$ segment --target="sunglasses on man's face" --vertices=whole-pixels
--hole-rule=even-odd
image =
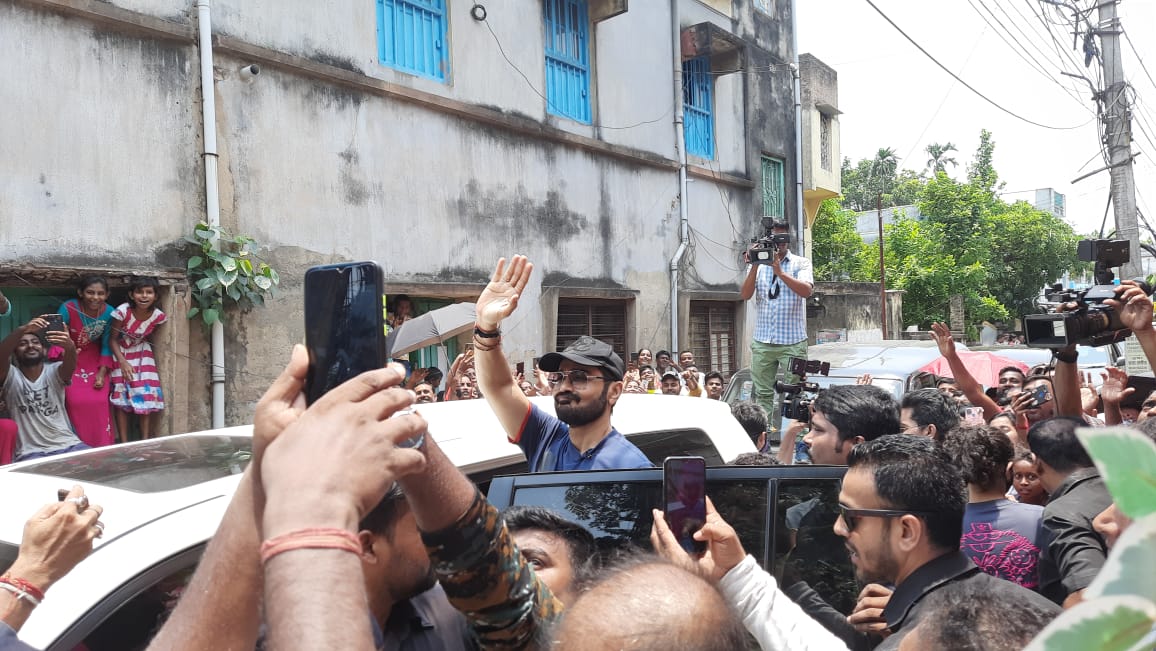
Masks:
[[[858,518],[865,517],[896,518],[906,515],[926,516],[931,515],[931,512],[910,510],[878,509],[861,509],[849,508],[842,504],[838,504],[839,516],[843,521],[846,527],[848,533],[852,532],[858,524]]]
[[[579,369],[575,369],[565,372],[552,372],[547,375],[547,380],[551,387],[556,387],[562,384],[568,377],[571,385],[575,390],[581,390],[585,388],[590,380],[605,380],[604,376],[597,376],[589,375],[585,370]]]

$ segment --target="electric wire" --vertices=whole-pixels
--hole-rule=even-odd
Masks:
[[[1007,114],[1023,122],[1042,128],[1053,130],[1073,130],[1081,128],[1088,123],[1073,126],[1061,127],[1044,124],[1024,117],[1002,106],[982,93],[944,65],[904,31],[871,0],[864,0],[907,40],[941,69],[949,74],[965,87],[994,107]]]

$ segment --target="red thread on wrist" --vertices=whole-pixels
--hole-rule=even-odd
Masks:
[[[275,556],[285,552],[303,549],[333,549],[347,551],[359,556],[363,548],[356,535],[344,529],[332,528],[307,528],[289,532],[263,542],[260,549],[261,560],[263,564]]]
[[[13,586],[30,595],[38,601],[44,600],[44,592],[40,589],[29,582],[28,581],[5,574],[4,576],[0,576],[0,583],[4,583]]]

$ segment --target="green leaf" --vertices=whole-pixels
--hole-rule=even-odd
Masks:
[[[206,277],[201,279],[197,281],[196,286],[198,289],[204,291],[216,286],[217,282],[215,278]]]
[[[1026,647],[1024,651],[1092,651],[1129,651],[1146,635],[1150,632],[1156,619],[1156,603],[1139,597],[1111,596],[1083,602],[1062,613],[1050,624]]]
[[[231,270],[219,274],[219,282],[227,287],[235,282],[238,277],[238,273],[235,267]]]
[[[219,320],[219,311],[214,309],[206,309],[203,313],[203,319],[206,324],[211,325]]]
[[[1085,591],[1083,599],[1087,600],[1103,596],[1116,596],[1137,595],[1156,601],[1156,584],[1153,580],[1156,575],[1156,515],[1149,515],[1132,522],[1117,540],[1110,553],[1105,564]]]
[[[187,319],[192,319],[197,316],[200,312],[200,308],[195,306],[190,308],[186,316]]]
[[[263,290],[267,290],[270,289],[274,282],[269,278],[265,276],[256,276],[253,280],[257,287]]]
[[[188,260],[187,269],[191,270],[197,267],[203,262],[203,258],[200,256],[193,256]]]
[[[237,268],[237,261],[232,257],[225,255],[220,260],[222,266],[225,271],[235,271]]]
[[[197,237],[203,240],[212,238],[214,234],[212,230],[205,228],[197,227],[194,232]]]
[[[253,276],[253,269],[252,264],[250,260],[245,258],[241,258],[238,262],[240,268],[243,273],[248,276]]]
[[[227,292],[228,296],[235,301],[238,301],[241,297],[241,291],[236,284],[228,285]]]
[[[1137,519],[1156,512],[1156,444],[1138,431],[1128,428],[1090,428],[1077,430],[1077,435],[1096,465],[1119,509],[1127,516]]]
[[[266,265],[265,267],[266,275],[272,280],[275,285],[279,285],[279,276],[277,272],[273,268]]]

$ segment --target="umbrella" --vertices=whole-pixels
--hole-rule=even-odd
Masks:
[[[386,340],[390,358],[398,357],[427,346],[438,344],[455,337],[471,329],[475,323],[476,315],[474,303],[456,303],[426,313],[410,319],[392,331]]]
[[[976,381],[988,387],[997,386],[1000,369],[1010,366],[1018,368],[1026,374],[1029,368],[1024,362],[1008,358],[989,351],[960,351],[956,353]],[[953,377],[948,361],[941,356],[917,369],[945,377]]]

